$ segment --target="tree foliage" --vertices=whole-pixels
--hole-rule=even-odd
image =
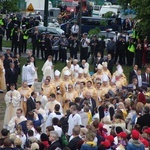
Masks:
[[[19,0],[0,0],[0,3],[1,9],[7,10],[7,12],[15,12],[19,11],[18,4]]]
[[[90,37],[94,35],[98,35],[100,32],[100,31],[99,27],[95,27],[97,28],[91,29],[88,33],[88,34]]]
[[[142,34],[150,36],[150,1],[148,0],[132,0],[131,3],[131,7],[135,10],[137,15],[137,19],[141,20],[140,21],[138,24],[139,31],[140,29],[142,32]]]

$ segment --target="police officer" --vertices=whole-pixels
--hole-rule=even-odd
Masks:
[[[0,15],[0,23],[1,27],[4,27],[4,18],[3,20],[2,15]]]
[[[40,41],[40,36],[41,38],[39,31],[38,32],[38,28],[35,27],[35,30],[32,35],[32,40],[33,52],[33,56],[35,56],[35,49],[37,49],[37,57],[39,57],[39,53]]]
[[[29,37],[28,32],[26,28],[26,25],[21,26],[23,27],[22,33],[23,31],[23,36],[22,49],[24,53],[26,53],[27,45],[27,41]]]
[[[76,36],[71,36],[69,40],[70,54],[71,58],[77,59],[77,53],[79,49],[79,41],[78,41]]]
[[[93,54],[96,58],[97,53],[99,50],[99,42],[96,35],[95,34],[92,38],[92,39],[90,43],[91,49],[91,53],[93,57]]]
[[[40,44],[41,52],[41,56],[43,60],[46,56],[44,58],[43,54],[45,53],[45,45],[46,37],[46,33],[44,31],[41,35]]]
[[[60,40],[60,51],[62,55],[62,62],[65,62],[67,59],[67,49],[69,45],[68,39],[64,36],[66,35],[62,35],[61,39]]]
[[[51,55],[52,57],[52,34],[51,36],[48,32],[46,35],[45,44],[45,60],[47,60],[48,56]]]
[[[10,34],[12,42],[11,47],[11,51],[13,52],[15,44],[15,38],[17,33],[18,27],[17,23],[16,25],[15,23],[14,26],[11,31],[11,34]]]
[[[14,54],[16,55],[17,53],[17,47],[19,50],[19,54],[21,57],[22,47],[23,34],[22,32],[19,27],[18,29],[14,36],[15,48]]]
[[[133,38],[130,38],[127,50],[127,64],[128,66],[132,66],[133,64],[133,60],[135,52],[135,44]]]
[[[54,59],[54,55],[55,57],[55,64],[57,61],[58,53],[59,51],[60,39],[59,37],[54,37],[52,40],[52,54]]]
[[[2,51],[2,41],[4,33],[4,30],[0,24],[0,51]]]

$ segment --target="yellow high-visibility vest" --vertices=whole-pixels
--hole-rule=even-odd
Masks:
[[[133,53],[135,52],[135,47],[133,43],[130,47],[130,45],[128,46],[128,50]]]

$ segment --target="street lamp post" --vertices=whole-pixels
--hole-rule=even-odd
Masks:
[[[79,15],[79,39],[81,37],[81,33],[82,21],[82,0],[80,0],[80,4]]]
[[[44,13],[44,26],[47,26],[48,24],[48,8],[49,0],[45,0]]]

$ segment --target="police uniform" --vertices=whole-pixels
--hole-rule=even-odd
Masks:
[[[133,42],[133,39],[130,39],[129,44],[127,50],[127,65],[132,66],[133,65],[133,61],[135,50],[135,46]]]
[[[22,49],[24,53],[26,53],[27,45],[27,41],[29,37],[28,32],[26,28],[26,25],[21,26],[23,27],[23,36]]]
[[[32,36],[32,40],[33,52],[33,56],[35,56],[35,50],[37,47],[37,57],[39,57],[39,52],[40,44],[40,40],[41,36],[39,32],[37,31],[35,31]]]
[[[65,62],[67,58],[67,49],[69,44],[68,39],[64,36],[66,35],[63,35],[60,40],[60,49],[59,56],[60,56],[59,60],[62,59],[62,62]]]
[[[44,31],[41,35],[40,42],[41,56],[43,60],[46,56],[44,56],[45,52],[45,46],[46,36],[45,38],[46,35]]]

